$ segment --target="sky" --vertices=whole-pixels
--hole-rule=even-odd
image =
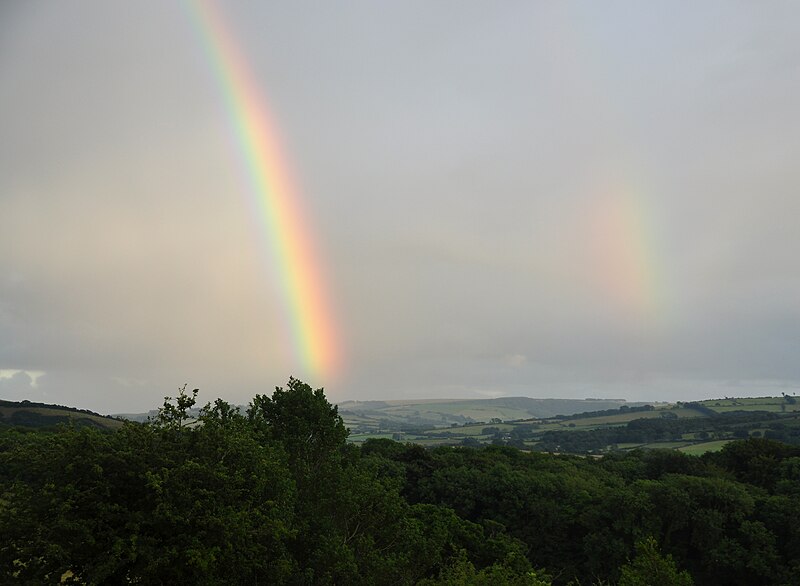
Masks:
[[[0,5],[0,398],[51,402],[113,413],[152,410],[184,384],[200,388],[200,403],[219,397],[241,405],[295,377],[325,389],[329,400],[499,397],[609,397],[646,401],[794,393],[800,386],[800,43],[797,2],[527,2],[505,1],[316,2],[31,0]]]

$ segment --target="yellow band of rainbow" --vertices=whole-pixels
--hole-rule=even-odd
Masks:
[[[313,232],[301,212],[301,200],[293,188],[275,127],[253,74],[220,13],[210,0],[190,0],[189,9],[222,92],[246,169],[257,214],[271,253],[289,315],[295,352],[305,375],[315,377],[332,377],[340,364],[333,317],[326,300],[326,289],[313,240]]]

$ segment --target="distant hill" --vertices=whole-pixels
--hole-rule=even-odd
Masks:
[[[390,438],[427,446],[501,444],[528,450],[597,455],[614,451],[656,448],[674,449],[691,453],[718,450],[729,441],[750,437],[762,437],[800,445],[800,400],[784,393],[781,397],[726,398],[674,403],[658,402],[650,403],[628,402],[623,399],[567,399],[516,397],[485,399],[443,399],[364,401],[349,401],[338,404],[339,413],[350,431],[349,441],[359,443],[369,439]],[[121,428],[124,419],[145,421],[159,412],[106,416],[84,409],[26,401],[17,402],[0,400],[0,427],[46,428],[65,423],[111,430]],[[196,417],[199,411],[193,408],[192,415]]]
[[[598,398],[570,399],[515,397],[504,397],[491,399],[435,399],[346,401],[338,404],[339,413],[351,429],[388,427],[413,426],[431,427],[436,426],[447,427],[454,423],[458,424],[488,422],[495,418],[505,421],[536,418],[542,418],[618,408],[626,405],[630,407],[641,406],[645,403],[628,402],[624,399],[602,399]],[[158,414],[157,409],[142,413],[121,413],[112,415],[117,418],[140,422],[144,422]],[[196,407],[190,414],[195,417],[200,413]]]
[[[110,417],[140,423],[144,423],[157,417],[159,412],[159,409],[154,409],[147,412],[135,413],[115,413],[110,415]],[[200,415],[201,409],[200,407],[194,407],[187,410],[189,417],[196,420]],[[244,412],[244,407],[238,405],[238,408]]]
[[[33,428],[48,427],[63,423],[71,423],[78,426],[88,426],[111,430],[119,428],[124,422],[109,416],[105,416],[89,410],[50,404],[27,401],[16,402],[14,401],[0,400],[0,426],[17,426]]]
[[[353,402],[340,404],[340,412],[351,432],[348,440],[358,443],[371,439],[388,438],[425,446],[498,444],[512,446],[525,450],[598,455],[611,452],[653,448],[672,449],[696,454],[720,449],[731,440],[762,437],[800,445],[800,400],[785,394],[780,397],[728,398],[689,402],[642,404],[609,399],[566,400],[517,397],[468,401],[385,402],[384,406]]]
[[[559,415],[571,415],[584,412],[617,409],[624,405],[634,407],[644,403],[629,403],[622,399],[545,399],[525,397],[504,397],[489,399],[439,399],[392,401],[349,401],[338,404],[340,414],[351,429],[377,427],[385,429],[393,424],[400,426],[447,427],[451,425],[482,422],[488,423],[497,418],[502,421],[547,418]]]

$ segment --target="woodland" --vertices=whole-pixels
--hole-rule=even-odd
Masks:
[[[150,584],[529,585],[581,585],[800,584],[800,447],[771,439],[752,437],[727,443],[720,451],[697,456],[666,450],[636,450],[593,457],[532,452],[504,445],[426,447],[384,439],[369,439],[358,446],[347,442],[348,429],[322,391],[293,378],[270,396],[257,394],[244,410],[219,399],[201,408],[199,418],[188,416],[196,402],[196,390],[166,400],[156,416],[146,423],[124,422],[115,431],[71,424],[35,429],[16,426],[0,427],[0,582],[24,584]]]

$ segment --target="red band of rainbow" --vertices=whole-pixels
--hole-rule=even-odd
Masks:
[[[235,132],[241,155],[244,160],[258,217],[273,258],[290,319],[296,354],[305,375],[315,377],[332,377],[338,369],[339,361],[334,322],[325,297],[326,288],[321,275],[322,271],[316,255],[311,230],[301,211],[301,200],[293,188],[268,109],[246,60],[241,53],[222,16],[210,0],[194,0],[189,3],[191,13],[201,37],[224,98]]]

